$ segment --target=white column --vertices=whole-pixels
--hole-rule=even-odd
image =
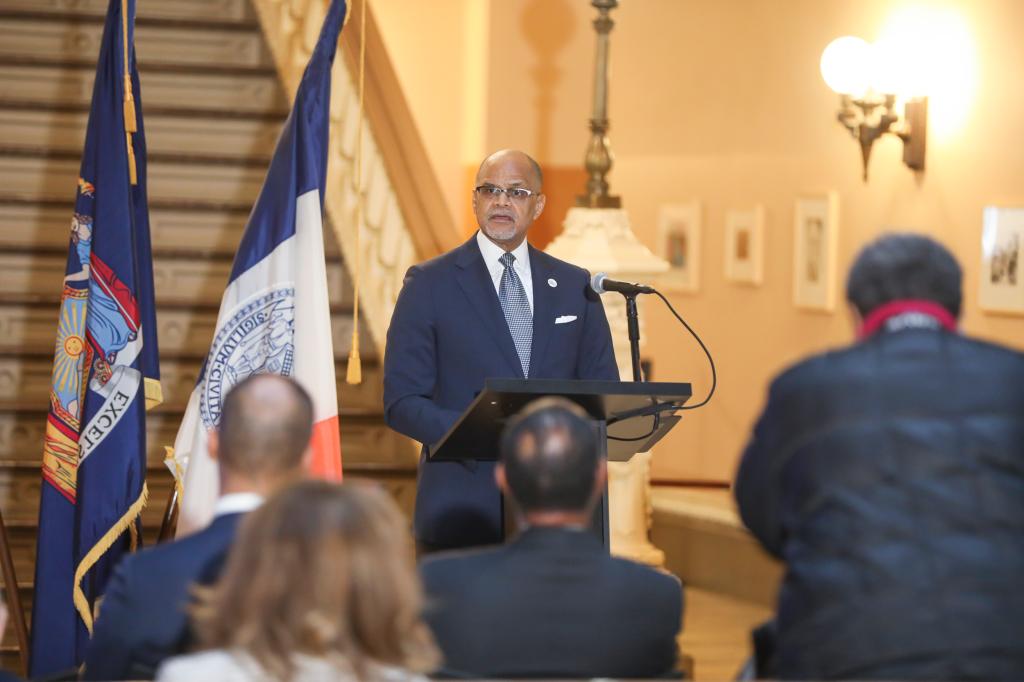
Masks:
[[[631,281],[650,282],[669,269],[668,263],[656,256],[638,240],[632,230],[626,212],[619,208],[576,208],[569,209],[561,235],[545,249],[549,254],[587,269],[592,273],[603,272],[613,279]],[[609,511],[611,550],[614,554],[660,567],[664,562],[664,553],[649,542],[649,532],[652,511],[650,489],[650,452],[636,454],[629,462],[609,462]],[[622,380],[632,380],[632,369],[624,297],[610,292],[602,297],[611,328],[616,358]],[[643,302],[641,297],[640,304],[641,346],[643,342]]]

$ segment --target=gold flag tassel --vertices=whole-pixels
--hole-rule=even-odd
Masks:
[[[351,261],[354,269],[353,278],[354,298],[352,339],[346,374],[346,382],[351,385],[360,384],[362,380],[361,361],[359,351],[359,320],[361,245],[360,239],[363,209],[362,167],[363,166],[362,145],[364,114],[365,51],[366,41],[366,15],[368,0],[363,0],[360,4],[360,46],[359,69],[359,109],[357,131],[357,141],[355,162],[356,168],[356,195],[355,246],[354,255]]]
[[[137,123],[129,64],[128,33],[128,0],[122,0],[121,6],[123,36],[124,90],[123,113],[125,125],[130,181],[132,185],[137,185],[137,175],[136,160],[133,148],[132,134],[137,132]]]

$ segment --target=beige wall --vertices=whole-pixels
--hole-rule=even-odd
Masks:
[[[821,81],[817,64],[824,45],[839,35],[856,34],[873,41],[891,13],[912,3],[891,0],[624,0],[613,14],[616,24],[612,38],[611,141],[617,158],[611,185],[623,198],[637,234],[653,248],[660,205],[699,200],[703,207],[702,287],[696,295],[673,294],[672,300],[710,345],[719,366],[719,392],[708,407],[691,413],[655,454],[656,478],[723,479],[730,477],[771,375],[803,355],[848,342],[852,330],[841,307],[831,314],[799,311],[792,304],[793,203],[799,193],[836,189],[840,200],[839,284],[857,250],[885,227],[928,231],[953,248],[965,267],[965,329],[969,333],[1024,348],[1024,318],[984,314],[977,308],[981,209],[988,204],[1024,205],[1024,157],[1018,131],[1024,116],[1024,93],[1017,72],[1024,59],[1024,3],[1013,0],[963,0],[923,4],[959,14],[972,38],[977,77],[975,87],[952,99],[933,98],[926,172],[918,178],[900,163],[901,143],[889,138],[876,145],[869,184],[861,182],[858,146],[834,120],[837,98]],[[542,162],[561,167],[576,166],[586,142],[593,55],[592,9],[582,0],[508,0],[489,3],[488,70],[482,139],[485,147],[515,146],[536,150]],[[753,289],[723,281],[724,212],[759,203],[767,209],[764,284]],[[708,374],[701,352],[654,302],[646,310],[648,353],[653,359],[657,379],[693,380],[697,396],[706,391]],[[437,102],[409,93],[414,110],[439,112]],[[960,110],[960,125],[949,126],[949,111]]]
[[[477,0],[370,0],[370,7],[378,23],[391,59],[413,114],[414,119],[442,188],[452,216],[462,216],[464,167],[469,159],[478,158],[481,152],[485,111],[488,44],[486,40],[487,2]]]

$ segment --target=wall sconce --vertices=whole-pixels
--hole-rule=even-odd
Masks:
[[[897,89],[887,78],[901,69],[901,65],[893,63],[876,47],[857,37],[845,36],[832,41],[821,54],[820,70],[827,85],[840,95],[840,108],[836,118],[860,144],[863,164],[863,180],[867,183],[869,159],[874,142],[885,133],[897,135],[904,143],[903,162],[914,171],[924,171],[927,119],[927,97],[915,96],[907,98],[902,119],[896,111]]]

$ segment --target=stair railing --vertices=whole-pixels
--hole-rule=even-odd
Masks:
[[[381,358],[385,335],[407,267],[453,248],[461,241],[390,61],[372,12],[367,12],[363,144],[363,224],[359,242],[361,261],[360,311]],[[360,37],[358,19],[362,0],[348,0],[350,17],[340,37],[340,57],[335,63],[332,82],[331,125],[326,210],[344,259],[350,268],[356,255],[355,209],[357,200],[355,162],[359,107],[357,87]],[[293,98],[326,12],[328,0],[252,0],[289,100]]]

